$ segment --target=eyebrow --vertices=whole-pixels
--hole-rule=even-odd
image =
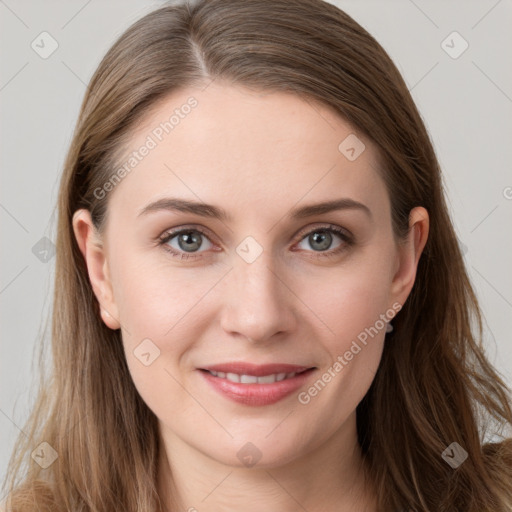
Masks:
[[[175,198],[162,198],[147,205],[139,212],[138,217],[154,212],[161,211],[176,211],[193,214],[204,217],[208,217],[218,219],[224,221],[231,221],[232,217],[222,208],[210,204]],[[308,205],[293,209],[286,217],[293,219],[300,219],[311,216],[323,214],[338,210],[358,210],[364,212],[368,217],[372,218],[371,210],[364,204],[349,198],[342,198],[340,199]]]

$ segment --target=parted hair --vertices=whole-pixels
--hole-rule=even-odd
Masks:
[[[12,453],[4,487],[9,511],[147,512],[164,510],[156,486],[159,447],[156,418],[137,392],[127,366],[120,332],[105,327],[72,226],[72,214],[81,207],[89,210],[100,232],[108,210],[108,197],[100,199],[93,192],[115,173],[124,146],[149,111],[174,91],[218,80],[263,91],[287,92],[328,107],[375,143],[380,159],[380,170],[390,198],[393,232],[398,241],[407,236],[410,210],[423,205],[430,217],[429,237],[418,264],[415,285],[394,322],[394,330],[384,347],[381,363],[369,390],[357,408],[357,434],[379,502],[379,511],[421,511],[510,512],[512,508],[512,440],[501,434],[512,425],[510,390],[485,355],[481,311],[469,278],[445,200],[441,169],[423,121],[400,73],[380,44],[359,24],[339,8],[320,0],[204,0],[170,3],[146,15],[129,27],[105,54],[87,88],[63,170],[59,191],[56,243],[56,270],[51,323],[51,367],[42,380],[31,413]],[[31,452],[44,440],[59,454],[57,460],[45,470],[32,460]],[[468,458],[454,470],[442,457],[443,451],[455,441],[468,453]]]

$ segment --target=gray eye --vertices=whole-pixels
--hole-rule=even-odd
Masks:
[[[304,238],[300,243],[308,242],[312,248],[316,251],[324,251],[329,249],[333,249],[336,247],[331,247],[333,240],[333,234],[330,230],[322,229],[316,229]],[[338,238],[342,238],[340,236],[335,234]],[[302,250],[305,247],[301,247]]]
[[[169,239],[168,244],[175,249],[187,252],[196,252],[200,248],[204,246],[203,239],[210,243],[207,238],[203,234],[196,230],[187,230],[176,234]],[[176,239],[178,243],[178,247],[172,244]],[[209,247],[206,247],[207,250]]]

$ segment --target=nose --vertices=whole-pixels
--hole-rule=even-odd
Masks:
[[[264,343],[274,338],[278,334],[282,335],[293,331],[297,317],[295,312],[298,300],[290,288],[285,275],[272,262],[272,255],[265,251],[255,261],[248,263],[235,254],[233,267],[224,283],[221,291],[222,297],[221,326],[225,332],[232,336],[249,339],[252,343]]]

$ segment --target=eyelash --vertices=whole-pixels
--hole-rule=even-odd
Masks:
[[[343,243],[335,249],[326,251],[316,251],[317,257],[324,258],[329,258],[337,256],[354,244],[354,241],[347,231],[335,225],[329,224],[329,225],[316,227],[307,231],[302,231],[297,235],[301,237],[298,243],[305,239],[309,235],[318,231],[324,231],[336,234],[342,239]],[[194,226],[182,228],[172,231],[165,232],[159,239],[158,245],[163,247],[163,249],[170,253],[172,257],[182,259],[195,259],[199,258],[201,253],[194,253],[178,252],[167,244],[169,241],[178,235],[192,231],[197,232],[209,239],[208,235],[203,229]]]

